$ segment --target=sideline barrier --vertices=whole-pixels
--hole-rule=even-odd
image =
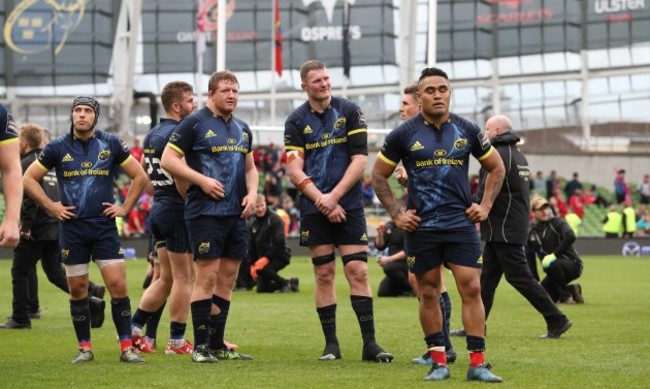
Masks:
[[[580,255],[584,256],[597,255],[617,255],[638,257],[642,259],[650,259],[650,237],[639,237],[632,239],[578,238],[574,245]],[[129,239],[123,241],[123,247],[131,249],[128,254],[133,254],[135,249],[136,256],[129,255],[130,259],[145,260],[147,251],[149,246],[149,241],[145,238],[139,239]],[[288,237],[287,242],[292,251],[292,256],[309,256],[308,248],[299,246],[299,241],[297,237]],[[13,259],[13,251],[6,249],[0,249],[0,259]]]

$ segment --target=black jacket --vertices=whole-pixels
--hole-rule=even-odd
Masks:
[[[530,259],[535,257],[542,258],[549,254],[553,254],[559,259],[567,259],[577,264],[582,268],[583,264],[581,259],[573,245],[576,239],[574,232],[565,220],[557,217],[552,217],[548,222],[544,223],[537,222],[532,224],[530,230],[526,249],[527,257]]]
[[[289,263],[291,256],[291,250],[286,244],[286,238],[284,232],[284,223],[281,217],[268,208],[266,214],[261,218],[254,216],[249,227],[250,234],[249,247],[249,257],[252,264],[262,257],[267,257],[271,261],[279,261]]]
[[[481,223],[481,238],[488,242],[498,242],[522,245],[526,243],[529,220],[529,211],[530,173],[527,159],[516,145],[521,139],[509,131],[496,136],[491,140],[492,145],[500,155],[504,163],[506,172],[502,188],[495,200],[487,220]],[[478,202],[482,200],[487,172],[482,167],[479,174],[479,185]]]
[[[384,246],[375,245],[375,249],[382,251],[388,246],[388,256],[393,255],[396,253],[404,250],[404,231],[396,226],[393,221],[389,221],[386,225],[386,231],[383,236],[384,242]]]
[[[59,221],[50,215],[24,192],[21,213],[21,231],[26,232],[31,232],[31,239],[40,241],[45,240],[58,240],[59,236]],[[49,198],[55,202],[60,201],[60,195],[57,178],[54,169],[46,174],[41,182],[41,186]],[[22,156],[21,162],[23,174],[31,164],[35,161],[40,149],[35,149]]]

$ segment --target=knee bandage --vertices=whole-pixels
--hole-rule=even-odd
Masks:
[[[85,275],[89,273],[89,264],[84,264],[68,265],[64,264],[64,266],[65,272],[67,277],[73,277]]]
[[[326,255],[312,258],[312,262],[314,266],[322,265],[335,261],[335,257],[334,253],[333,253]]]
[[[366,252],[360,252],[356,253],[342,256],[343,264],[345,265],[350,262],[355,260],[359,260],[367,263],[368,257],[368,253]]]

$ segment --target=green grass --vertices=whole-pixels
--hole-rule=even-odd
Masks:
[[[460,359],[451,367],[452,378],[444,383],[427,383],[422,380],[428,371],[426,367],[410,365],[410,360],[423,352],[424,345],[417,315],[417,301],[413,298],[375,298],[377,336],[380,344],[397,356],[392,364],[382,365],[360,362],[361,346],[358,326],[347,295],[347,287],[340,271],[337,280],[339,294],[338,333],[343,355],[342,360],[327,363],[316,361],[324,345],[314,306],[312,269],[306,258],[297,258],[281,274],[300,277],[301,291],[296,294],[259,295],[252,292],[235,292],[226,337],[239,345],[241,350],[256,357],[253,362],[221,362],[215,365],[194,365],[187,356],[165,356],[162,349],[168,337],[168,313],[164,314],[159,333],[159,353],[145,356],[147,363],[141,366],[119,364],[115,330],[109,314],[103,328],[92,331],[96,360],[89,365],[73,366],[68,363],[76,353],[76,342],[70,320],[68,301],[65,295],[53,287],[39,269],[40,295],[43,319],[33,321],[32,330],[0,330],[0,387],[42,387],[55,388],[88,386],[97,387],[178,387],[295,388],[392,388],[437,387],[456,388],[483,385],[466,383],[467,357],[464,338],[453,338]],[[581,280],[587,304],[561,307],[574,323],[574,327],[559,340],[540,340],[536,338],[546,330],[542,317],[503,279],[488,325],[487,359],[506,382],[499,387],[524,388],[648,388],[649,366],[647,352],[650,348],[646,326],[650,319],[648,280],[650,276],[650,260],[615,257],[589,257]],[[11,261],[0,261],[0,314],[4,317],[11,310],[10,269]],[[145,261],[129,261],[128,266],[129,283],[133,308],[137,307],[145,265]],[[450,277],[448,283],[453,304],[452,328],[460,326],[460,303]],[[370,263],[372,285],[375,290],[382,272],[375,263]],[[97,270],[93,268],[92,277],[97,278]],[[191,326],[187,332],[191,340]]]

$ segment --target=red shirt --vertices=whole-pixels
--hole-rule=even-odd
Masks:
[[[143,161],[142,160],[143,154],[144,152],[142,148],[135,148],[135,147],[130,149],[130,154],[139,162]]]
[[[569,200],[569,205],[573,208],[575,213],[582,219],[584,218],[584,203],[582,198],[583,197],[573,194]]]

